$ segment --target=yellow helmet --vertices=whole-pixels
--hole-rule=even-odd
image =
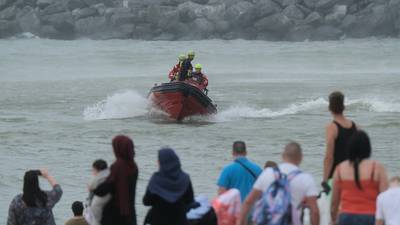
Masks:
[[[182,54],[180,54],[178,58],[179,61],[182,61],[186,60],[186,55]]]
[[[195,56],[195,52],[193,51],[189,51],[187,55],[189,56],[193,56],[194,57]]]
[[[200,64],[196,64],[194,68],[197,69],[202,69],[202,65]]]

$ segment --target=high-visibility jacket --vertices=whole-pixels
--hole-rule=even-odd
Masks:
[[[196,81],[198,83],[203,87],[203,89],[207,88],[208,84],[208,79],[206,75],[200,72],[200,73],[195,72],[193,73],[192,74],[192,79]]]
[[[177,79],[177,77],[179,74],[181,66],[181,63],[179,63],[175,65],[169,73],[168,76],[171,81]]]

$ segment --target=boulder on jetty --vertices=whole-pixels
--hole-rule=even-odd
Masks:
[[[98,39],[133,39],[156,40],[194,40],[218,38],[223,39],[251,39],[275,41],[313,41],[336,40],[347,37],[354,38],[362,38],[374,36],[381,37],[400,37],[400,0],[250,0],[0,0],[0,38],[8,38],[22,32],[29,32],[40,37],[59,39],[77,39],[81,38]]]

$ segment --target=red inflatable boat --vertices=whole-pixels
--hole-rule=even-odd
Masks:
[[[217,112],[216,105],[213,104],[211,99],[207,95],[206,93],[202,91],[202,87],[195,82],[191,81],[187,81],[183,82],[177,82],[163,83],[159,85],[156,84],[150,91],[149,98],[152,102],[154,106],[160,109],[165,112],[173,119],[177,120],[181,120],[187,117],[194,115],[203,115],[212,114]]]

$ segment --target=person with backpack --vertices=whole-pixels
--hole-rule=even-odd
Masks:
[[[276,168],[268,168],[264,170],[255,183],[251,192],[243,203],[240,215],[236,225],[244,225],[251,210],[253,207],[253,225],[301,225],[301,209],[305,206],[310,209],[311,225],[319,225],[320,221],[319,209],[317,203],[318,190],[315,181],[311,175],[300,170],[299,167],[303,158],[301,146],[295,142],[291,142],[286,145],[282,155],[283,163]]]
[[[221,174],[217,183],[219,187],[218,192],[218,196],[230,189],[236,188],[240,191],[241,199],[242,203],[246,198],[258,176],[261,174],[262,170],[260,167],[246,158],[247,153],[246,148],[245,142],[241,141],[235,141],[233,144],[232,153],[233,159],[234,157],[234,162],[224,168]]]

